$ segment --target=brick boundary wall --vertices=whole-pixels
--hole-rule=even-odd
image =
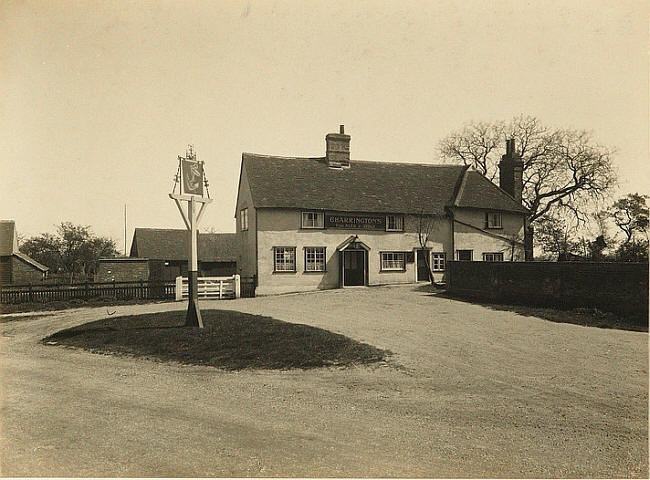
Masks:
[[[568,262],[564,263],[542,262],[488,262],[448,261],[447,266],[447,290],[452,294],[496,302],[504,302],[527,305],[548,306],[564,309],[580,307],[597,308],[637,319],[647,326],[648,322],[648,263],[616,263]]]

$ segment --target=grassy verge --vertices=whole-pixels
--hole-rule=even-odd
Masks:
[[[93,322],[58,332],[42,340],[44,344],[72,346],[100,353],[112,353],[132,355],[190,364],[208,365],[228,370],[312,368],[327,366],[344,366],[375,363],[384,360],[391,353],[326,330],[305,325],[288,323],[269,317],[222,310],[207,310],[202,312],[205,329],[183,327],[185,312],[179,311],[112,318]]]
[[[434,291],[434,295],[484,306],[496,310],[509,311],[526,316],[532,316],[559,323],[567,323],[591,327],[619,329],[624,330],[648,332],[648,319],[624,317],[610,312],[606,312],[593,308],[586,308],[562,309],[547,307],[507,304],[493,303],[457,295],[453,295],[444,291]]]
[[[13,304],[0,304],[0,313],[4,314],[13,313],[48,311],[55,311],[76,308],[105,306],[143,304],[152,303],[160,303],[172,301],[172,299],[164,300],[136,299],[122,300],[106,297],[99,297],[86,300],[82,299],[74,299],[62,301],[37,302]]]

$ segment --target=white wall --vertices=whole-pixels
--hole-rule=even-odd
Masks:
[[[485,229],[485,211],[474,209],[454,209],[454,217],[457,221],[454,225],[454,250],[473,250],[473,261],[483,261],[483,253],[490,253],[503,252],[504,261],[524,261],[523,236],[523,216],[518,214],[502,212],[502,229]],[[476,228],[466,226],[458,222],[472,225]],[[513,252],[513,240],[515,243]]]
[[[370,247],[368,254],[368,285],[407,283],[416,282],[416,262],[406,264],[406,272],[380,272],[380,251],[412,251],[420,248],[418,236],[418,218],[409,216],[405,217],[405,232],[394,232],[342,229],[301,229],[301,210],[258,209],[258,232],[257,236],[258,272],[258,294],[264,294],[334,288],[339,287],[339,254],[335,248],[353,235],[358,235],[359,240]],[[273,248],[278,246],[296,247],[296,273],[274,273]],[[426,245],[436,252],[448,251],[451,247],[450,224],[448,219],[442,218],[435,222],[430,242]],[[303,247],[326,247],[326,272],[304,272],[304,256]],[[437,280],[442,280],[443,272],[434,274]]]

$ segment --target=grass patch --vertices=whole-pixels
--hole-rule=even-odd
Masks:
[[[98,298],[84,299],[56,300],[56,301],[7,304],[0,304],[0,313],[6,314],[9,313],[21,313],[35,311],[54,311],[77,308],[105,306],[145,304],[154,303],[163,303],[173,301],[173,299],[160,300],[154,299],[136,299],[122,300],[109,297],[96,297]]]
[[[18,321],[23,321],[30,320],[43,317],[51,316],[53,314],[37,314],[33,315],[28,315],[12,316],[8,316],[0,317],[0,324]]]
[[[224,310],[208,310],[201,312],[205,329],[183,327],[186,311],[178,311],[110,318],[59,331],[41,341],[46,344],[61,344],[80,348],[99,353],[117,353],[189,364],[208,365],[228,370],[257,369],[304,369],[328,366],[344,366],[375,363],[384,360],[391,353],[326,330],[302,324],[288,323],[269,317]]]

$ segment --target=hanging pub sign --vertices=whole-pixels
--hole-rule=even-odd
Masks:
[[[330,212],[326,212],[325,217],[325,228],[355,229],[362,230],[385,230],[386,224],[386,219],[385,215],[367,214],[353,214]]]
[[[195,195],[203,197],[203,188],[204,184],[203,177],[203,167],[202,162],[200,162],[190,159],[181,158],[180,164],[181,170],[181,195]]]

